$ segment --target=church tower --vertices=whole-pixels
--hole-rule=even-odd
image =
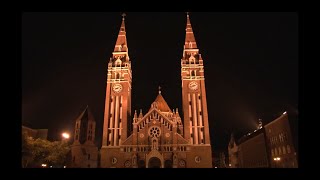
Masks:
[[[73,144],[71,146],[71,154],[72,158],[71,167],[78,168],[95,168],[97,167],[98,157],[98,149],[96,145],[95,144],[95,135],[96,123],[94,118],[88,106],[86,108],[79,116],[76,120],[75,127]]]
[[[109,158],[111,157],[118,156],[119,149],[121,144],[127,139],[129,132],[128,126],[129,122],[128,121],[131,117],[131,89],[132,77],[131,64],[128,52],[127,39],[126,41],[125,18],[125,14],[123,14],[122,22],[113,53],[108,64],[108,69],[106,87],[105,109],[104,112],[103,138],[101,152],[101,167],[109,167],[110,162]]]
[[[203,60],[199,51],[192,28],[189,17],[189,15],[187,12],[187,17],[186,34],[184,48],[183,53],[183,57],[181,60],[181,68],[182,90],[183,111],[184,115],[184,138],[187,139],[192,146],[195,152],[201,152],[202,160],[208,159],[211,163],[212,159],[211,150],[209,128],[206,95],[204,72],[204,67]],[[209,162],[204,162],[206,165],[203,164],[202,167],[213,167]]]

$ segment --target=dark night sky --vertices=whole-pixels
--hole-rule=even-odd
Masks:
[[[219,12],[214,13],[192,12],[190,18],[196,40],[204,61],[206,87],[211,139],[214,150],[219,150],[226,147],[231,131],[240,134],[254,129],[260,117],[264,123],[270,122],[284,111],[298,112],[298,13],[282,12],[233,13]],[[49,128],[49,139],[59,139],[62,131],[73,131],[73,123],[75,119],[88,103],[96,119],[98,127],[97,137],[101,136],[103,119],[107,65],[115,44],[121,22],[121,13],[77,13],[22,13],[22,122],[27,124],[34,128]],[[133,74],[132,109],[142,109],[146,112],[157,95],[158,85],[162,87],[162,94],[172,109],[178,107],[181,115],[181,90],[180,61],[182,54],[185,35],[186,17],[185,12],[173,13],[140,13],[128,12],[126,18],[127,39]]]

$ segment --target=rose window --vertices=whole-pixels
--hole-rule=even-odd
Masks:
[[[151,127],[149,130],[149,136],[154,137],[159,137],[161,132],[159,127],[153,126],[155,127]]]
[[[128,159],[125,163],[125,167],[130,167],[131,165],[131,163]]]

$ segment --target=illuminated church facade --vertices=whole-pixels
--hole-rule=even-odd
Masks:
[[[108,64],[103,130],[102,145],[100,152],[100,158],[98,158],[98,150],[90,142],[94,140],[95,120],[87,120],[91,125],[76,126],[75,131],[75,141],[71,148],[74,164],[78,161],[78,165],[72,167],[86,167],[89,162],[87,153],[86,155],[80,151],[91,152],[95,155],[90,157],[92,161],[99,161],[96,166],[92,164],[88,167],[115,168],[212,168],[212,151],[210,141],[209,127],[204,74],[204,64],[196,42],[188,14],[187,15],[186,35],[181,66],[182,100],[182,105],[183,120],[178,109],[172,110],[168,105],[161,93],[160,88],[157,96],[150,106],[150,108],[145,114],[131,110],[131,102],[132,76],[131,63],[127,43],[125,25],[125,17],[122,18],[122,22],[113,53]],[[76,138],[81,136],[81,131],[85,131],[85,135],[81,137],[87,137],[85,142],[81,144]],[[130,122],[132,122],[132,132],[130,129]],[[78,120],[77,123],[81,124],[82,120]],[[90,112],[87,113],[89,118]],[[88,107],[85,111],[89,111]]]

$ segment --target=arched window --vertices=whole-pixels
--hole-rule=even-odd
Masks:
[[[115,79],[120,79],[120,74],[118,73],[115,74]]]
[[[279,155],[282,155],[281,147],[278,148],[279,152]]]
[[[284,145],[282,148],[283,154],[286,154],[286,149]]]
[[[290,145],[287,145],[287,152],[290,153],[291,153],[291,150]]]
[[[189,48],[192,48],[192,42],[190,40],[189,44]]]

